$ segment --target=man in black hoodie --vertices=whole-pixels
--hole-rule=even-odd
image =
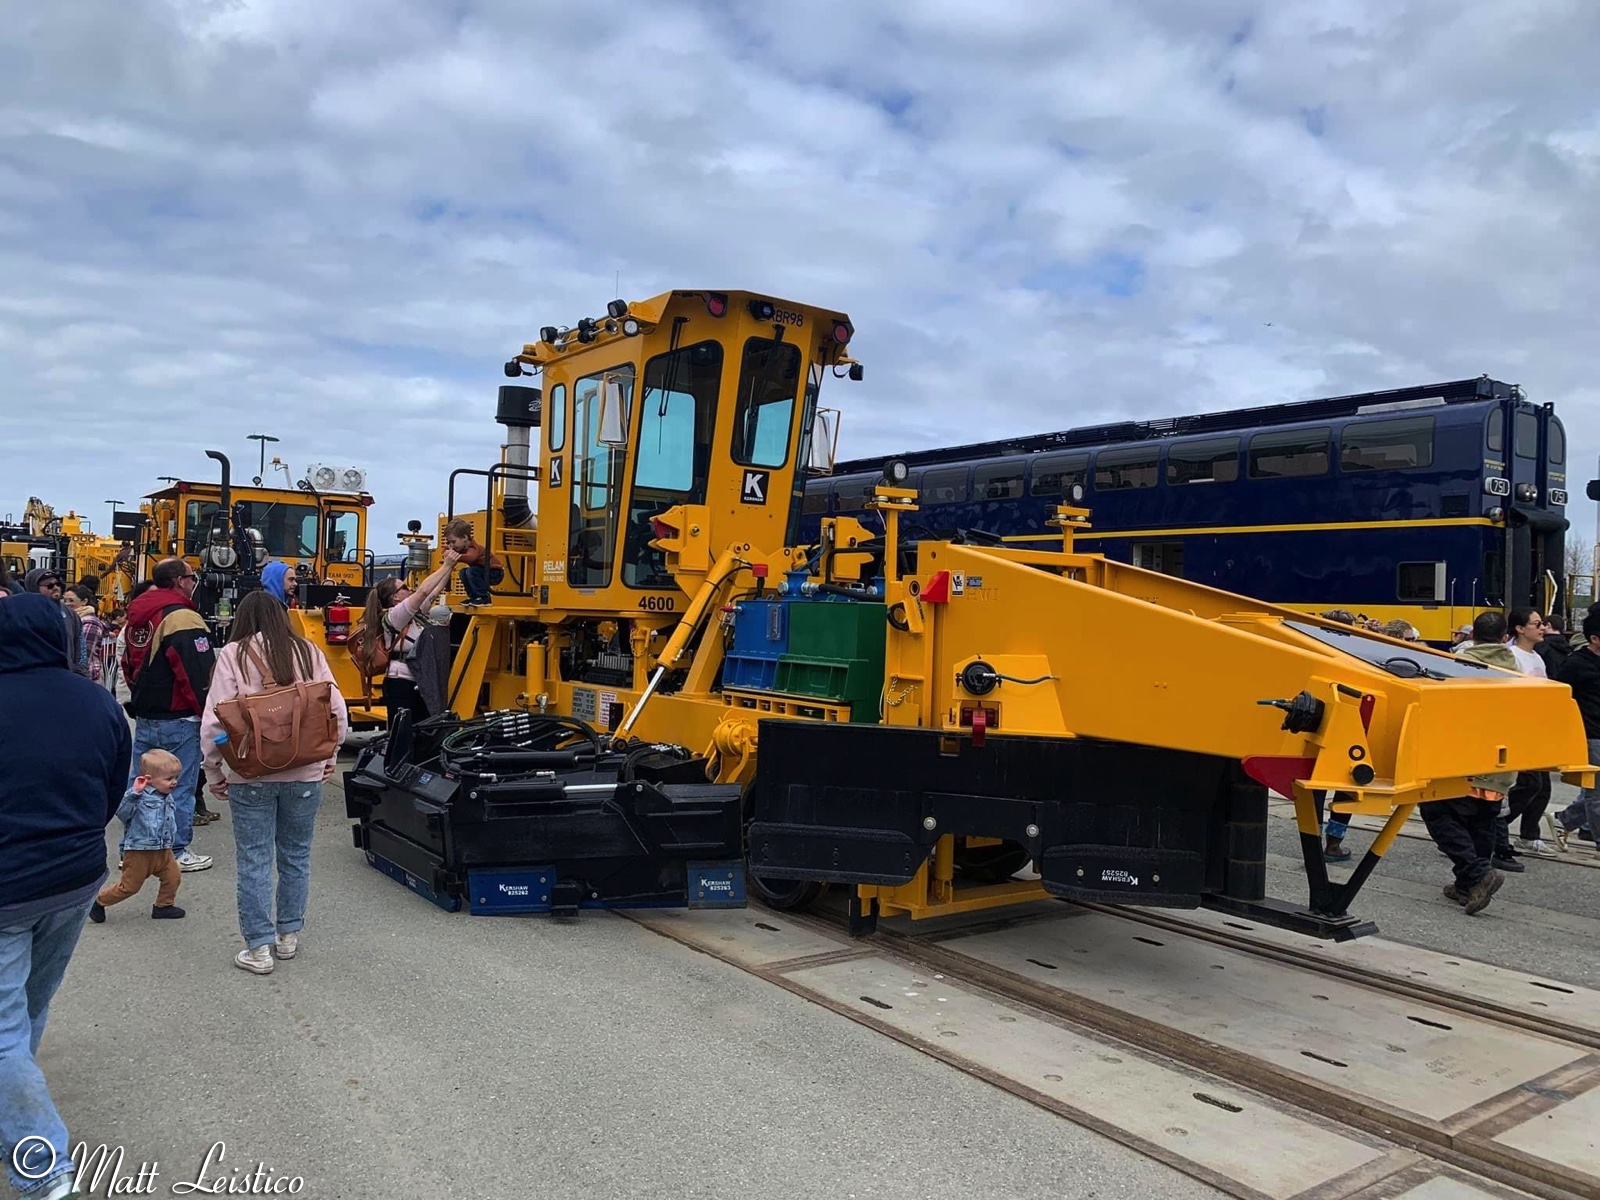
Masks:
[[[1583,620],[1582,631],[1587,644],[1571,653],[1560,665],[1553,677],[1571,688],[1582,718],[1588,743],[1590,764],[1600,763],[1600,612],[1592,610]],[[1600,830],[1600,788],[1580,790],[1574,803],[1554,817],[1558,838],[1565,845],[1569,834],[1583,826],[1592,831]]]
[[[1555,679],[1558,668],[1576,649],[1568,639],[1564,631],[1564,620],[1558,615],[1550,615],[1544,619],[1544,637],[1535,647],[1535,651],[1544,661],[1549,679]]]
[[[44,1030],[49,1003],[61,981],[94,898],[106,876],[105,830],[123,795],[132,742],[124,715],[108,691],[69,670],[67,632],[57,603],[39,594],[0,598],[0,1146],[13,1188],[24,1197],[50,1197],[70,1193],[72,1169],[68,1136],[34,1056]]]

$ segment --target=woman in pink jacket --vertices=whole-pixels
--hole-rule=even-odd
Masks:
[[[336,758],[244,781],[227,769],[217,739],[225,733],[215,711],[219,703],[300,681],[335,681],[321,649],[292,632],[284,608],[268,593],[259,591],[248,594],[236,609],[228,645],[217,655],[201,729],[205,773],[214,796],[229,801],[237,849],[237,899],[240,928],[247,947],[234,957],[237,967],[263,976],[274,969],[274,956],[285,960],[295,957],[308,899],[311,844],[323,781],[335,774]],[[346,706],[335,682],[330,694],[341,742],[349,728]],[[278,867],[275,907],[271,874],[274,857]]]

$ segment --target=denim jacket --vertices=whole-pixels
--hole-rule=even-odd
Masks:
[[[124,821],[126,828],[118,848],[122,851],[172,849],[175,843],[176,824],[174,795],[162,793],[148,784],[142,791],[129,789],[115,814]]]

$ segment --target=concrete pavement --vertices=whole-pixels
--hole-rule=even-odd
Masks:
[[[303,1176],[305,1197],[742,1196],[919,1197],[938,1195],[1188,1198],[1219,1194],[1180,1173],[622,918],[586,913],[574,924],[443,914],[369,868],[352,847],[338,790],[330,787],[318,825],[311,907],[301,955],[262,978],[237,970],[232,841],[226,820],[201,829],[195,847],[217,857],[214,870],[186,875],[178,900],[191,914],[182,922],[150,921],[148,895],[111,909],[106,925],[87,927],[54,1009],[40,1058],[74,1137],[125,1148],[128,1174],[145,1160],[160,1164],[153,1195],[195,1178],[212,1143],[227,1143],[212,1182],[263,1164],[277,1177]]]

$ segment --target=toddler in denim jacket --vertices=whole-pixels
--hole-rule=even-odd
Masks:
[[[126,826],[120,845],[123,859],[121,877],[101,890],[89,914],[95,924],[106,921],[106,908],[136,895],[150,876],[158,878],[159,888],[151,914],[153,919],[175,919],[185,917],[185,910],[174,904],[182,875],[173,851],[176,829],[174,793],[183,770],[178,758],[166,750],[152,749],[140,756],[140,774],[133,781],[116,813]]]

